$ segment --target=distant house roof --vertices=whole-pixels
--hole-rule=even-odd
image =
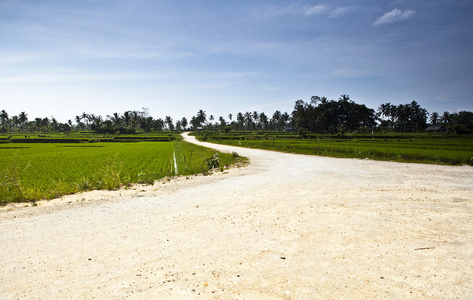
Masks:
[[[283,129],[285,131],[295,131],[295,129],[291,126],[284,126]]]
[[[431,132],[443,132],[447,131],[445,127],[443,126],[429,126],[426,130],[426,131]]]

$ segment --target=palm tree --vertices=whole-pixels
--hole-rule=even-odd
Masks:
[[[50,121],[51,125],[53,131],[57,131],[59,128],[59,124],[56,119],[52,116]]]
[[[222,129],[226,126],[226,122],[224,118],[221,116],[219,118],[220,125]]]
[[[388,118],[390,117],[391,111],[391,104],[389,103],[384,103],[380,105],[378,109],[378,116],[382,116]]]
[[[81,120],[84,120],[85,122],[86,127],[88,128],[89,124],[90,116],[84,112],[83,112],[81,116]]]
[[[196,120],[199,124],[200,127],[204,122],[205,124],[206,118],[206,112],[202,110],[199,110],[197,114]]]
[[[121,123],[121,115],[120,117],[119,113],[115,112],[112,116],[108,116],[108,118],[112,121],[115,128],[116,129],[118,129],[120,127]]]
[[[437,112],[433,112],[430,117],[430,121],[432,125],[436,125],[439,121],[439,114]]]
[[[191,125],[193,130],[197,130],[200,125],[198,120],[197,120],[196,116],[192,116],[191,121],[190,119],[190,123]]]
[[[173,131],[174,130],[174,126],[172,118],[170,116],[166,116],[165,118],[165,122],[167,125],[169,130]]]
[[[13,125],[14,129],[16,129],[16,131],[18,131],[20,123],[19,120],[18,116],[12,116],[11,119],[10,123]]]
[[[259,115],[257,111],[253,111],[252,117],[253,119],[253,129],[255,129],[259,120]]]
[[[451,121],[451,114],[447,111],[445,111],[442,115],[441,119],[440,117],[440,122],[441,122],[445,124],[449,124]]]
[[[262,130],[267,130],[268,128],[268,118],[263,111],[261,114],[260,112],[259,119],[259,123]]]
[[[139,121],[140,113],[138,111],[134,110],[135,111],[130,112],[131,122],[132,127],[135,129],[137,129],[139,126]]]
[[[288,123],[290,119],[290,115],[286,112],[284,112],[281,116],[280,122],[281,122],[280,126],[280,130],[282,130]]]
[[[79,115],[75,117],[75,122],[77,123],[77,127],[79,130],[83,127],[83,123],[81,121],[81,115],[80,117]]]
[[[244,115],[245,122],[246,124],[246,128],[247,130],[251,129],[253,121],[252,123],[252,115],[251,113],[247,111]]]
[[[181,131],[182,130],[181,125],[181,121],[179,120],[177,121],[176,122],[176,130]]]
[[[3,109],[0,113],[0,118],[2,127],[2,131],[5,131],[6,129],[6,125],[8,121],[9,117],[8,113],[4,110]]]
[[[92,120],[92,130],[94,130],[98,133],[99,133],[101,125],[103,121],[103,119],[101,115],[96,116],[92,114],[93,115],[91,115],[93,119]]]
[[[22,127],[23,127],[26,122],[28,122],[27,112],[26,114],[23,110],[23,112],[20,112],[19,116],[18,116],[21,128]]]
[[[128,127],[130,124],[131,117],[130,115],[130,111],[125,111],[123,115],[123,119],[125,123],[126,126]]]
[[[231,112],[228,116],[230,121],[232,121],[233,114],[232,116]]]
[[[160,118],[156,119],[153,123],[154,125],[154,129],[158,131],[162,131],[164,126],[164,123],[162,119]]]
[[[34,123],[35,121],[36,130],[39,131],[41,130],[42,124],[42,119],[40,118],[35,118],[35,119]]]
[[[279,129],[279,125],[281,116],[281,112],[278,110],[276,110],[273,114],[271,122],[272,124],[272,129],[280,130]],[[274,125],[274,129],[273,127]]]
[[[150,132],[152,130],[153,124],[153,117],[149,116],[147,117],[142,117],[140,121],[140,125],[143,130],[147,132]]]
[[[321,102],[321,98],[318,96],[312,96],[311,99],[311,103],[313,106],[317,106],[317,105],[319,104],[316,104]]]
[[[342,94],[339,99],[339,101],[346,102],[350,101],[350,99],[349,95],[345,94]]]
[[[184,116],[181,120],[181,126],[182,126],[184,130],[186,130],[188,123],[188,121]]]
[[[237,115],[237,122],[240,130],[244,129],[243,128],[245,118],[244,117],[242,113],[240,111]]]

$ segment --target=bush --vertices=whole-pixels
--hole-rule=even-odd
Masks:
[[[216,153],[210,158],[206,159],[204,163],[207,170],[217,169],[221,168],[220,167],[221,162],[218,156],[218,153]]]

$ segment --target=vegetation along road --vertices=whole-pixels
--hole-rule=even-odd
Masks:
[[[202,143],[186,135],[187,140],[223,151],[236,152],[251,159],[248,166],[206,176],[181,177],[171,181],[160,181],[153,185],[115,191],[96,191],[67,196],[31,207],[10,204],[0,210],[0,240],[4,253],[0,260],[0,298],[190,298],[376,298],[473,298],[473,168],[469,166],[443,166],[310,156]]]

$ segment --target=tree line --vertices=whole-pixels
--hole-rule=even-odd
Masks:
[[[277,110],[271,115],[255,111],[239,112],[234,115],[230,113],[227,117],[208,115],[204,110],[200,110],[189,120],[185,117],[175,120],[170,116],[154,119],[146,107],[141,110],[126,111],[120,114],[116,112],[105,117],[99,115],[84,113],[78,115],[64,123],[60,123],[53,117],[36,118],[30,121],[26,112],[11,116],[4,110],[0,110],[0,129],[1,133],[12,132],[51,132],[92,131],[103,134],[131,134],[154,131],[195,130],[203,129],[228,131],[233,130],[288,131],[324,133],[355,132],[359,133],[375,131],[412,132],[419,132],[424,130],[430,125],[441,125],[451,132],[464,133],[473,132],[473,112],[463,111],[452,113],[446,111],[441,114],[434,112],[430,113],[416,101],[404,104],[394,105],[390,103],[382,103],[377,110],[355,103],[348,95],[344,94],[337,100],[330,100],[326,97],[312,96],[309,102],[297,100],[291,113],[283,112]]]

